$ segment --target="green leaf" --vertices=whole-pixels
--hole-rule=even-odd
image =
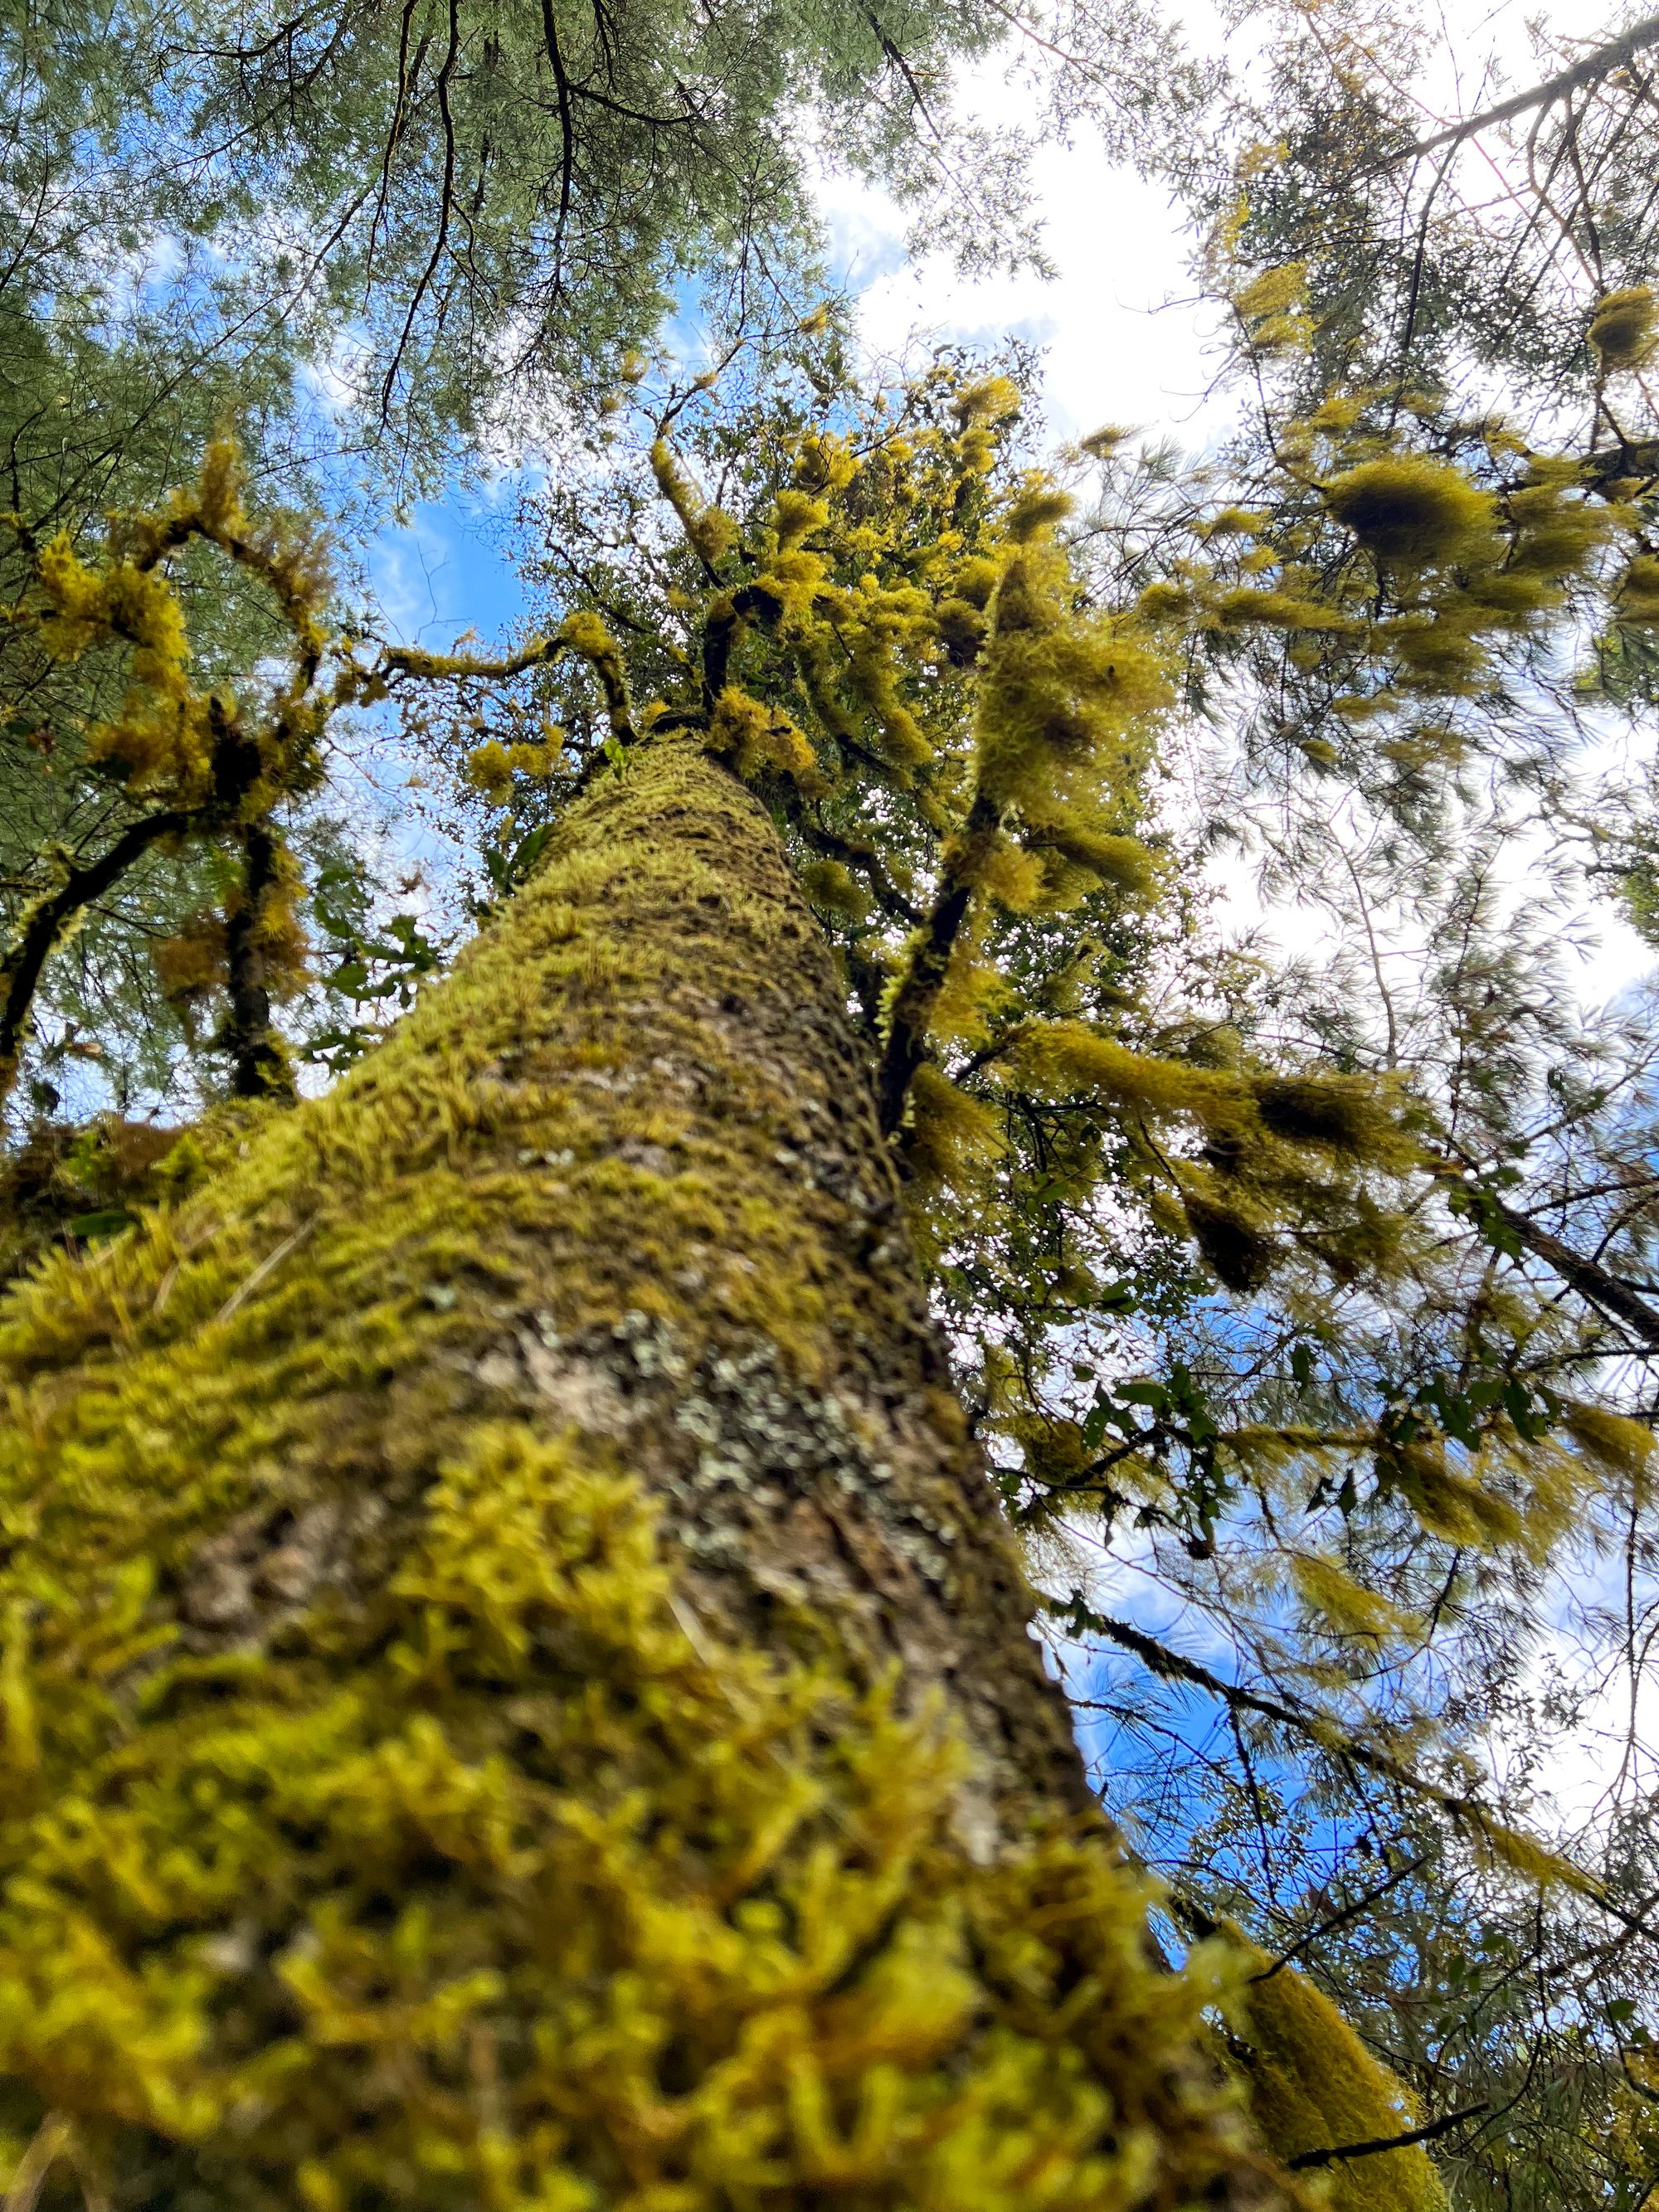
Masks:
[[[137,1217],[126,1208],[118,1206],[90,1212],[70,1218],[65,1225],[70,1233],[83,1243],[94,1243],[108,1240],[137,1224]]]

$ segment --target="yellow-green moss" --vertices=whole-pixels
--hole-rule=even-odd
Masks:
[[[1649,1425],[1587,1401],[1568,1401],[1565,1410],[1564,1425],[1586,1457],[1606,1472],[1626,1478],[1636,1486],[1638,1497],[1645,1497],[1654,1450],[1654,1435]]]
[[[1349,2023],[1311,1982],[1291,1966],[1270,1972],[1271,1960],[1238,1939],[1252,1975],[1230,2008],[1249,2087],[1251,2112],[1269,2145],[1284,2159],[1398,2136],[1419,2124],[1419,2115],[1405,2085],[1370,2052]],[[1425,2149],[1413,2146],[1327,2166],[1332,2212],[1445,2212],[1445,2194]]]
[[[1400,453],[1363,463],[1344,472],[1324,487],[1325,502],[1334,517],[1350,529],[1365,549],[1384,560],[1415,567],[1431,567],[1467,557],[1489,544],[1495,517],[1492,500],[1454,466],[1422,454]]]
[[[852,2205],[1071,2209],[1178,2202],[1174,2162],[1203,2136],[1171,2088],[1202,1990],[1146,1969],[1139,1892],[1095,1843],[1055,1832],[993,1868],[974,1868],[951,1835],[960,1755],[936,1717],[900,1720],[890,1698],[694,1640],[682,1624],[636,1480],[514,1425],[482,1430],[429,1492],[418,1540],[360,1620],[322,1618],[278,1660],[160,1661],[131,1729],[69,1776],[60,1762],[108,1730],[104,1698],[76,1674],[131,1668],[144,1589],[111,1586],[98,1643],[33,1668],[38,1709],[27,1757],[12,1714],[13,1790],[32,1777],[41,1802],[0,1914],[0,2048],[7,2074],[125,2166],[143,2141],[153,2202],[186,2185],[208,2202],[676,2207],[807,2202],[826,2188]]]
[[[1404,1613],[1379,1593],[1357,1582],[1338,1561],[1323,1556],[1303,1553],[1291,1559],[1291,1576],[1299,1596],[1339,1637],[1359,1639],[1378,1648],[1421,1636],[1423,1624],[1413,1616]]]
[[[1604,368],[1618,370],[1641,367],[1652,355],[1655,340],[1656,302],[1650,288],[1641,285],[1614,290],[1599,300],[1587,336]]]

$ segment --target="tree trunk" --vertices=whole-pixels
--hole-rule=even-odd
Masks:
[[[1139,1893],[1093,1817],[1061,1701],[1040,1668],[1022,1577],[931,1329],[841,984],[762,808],[702,753],[684,742],[641,749],[574,809],[538,878],[365,1065],[322,1102],[228,1123],[191,1194],[85,1264],[56,1261],[6,1308],[0,1340],[12,1420],[0,1448],[5,1621],[0,1941],[0,2108],[21,2189],[135,2205],[631,2207],[1114,2208],[1227,2194],[1252,2167],[1190,2058],[1204,1989],[1148,1964]]]

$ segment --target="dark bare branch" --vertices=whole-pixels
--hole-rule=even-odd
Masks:
[[[94,901],[105,895],[157,843],[191,827],[192,817],[180,810],[167,810],[131,823],[97,860],[70,870],[56,890],[33,908],[13,948],[0,965],[0,1096],[10,1083],[28,1030],[36,991],[46,961],[72,921]]]
[[[1285,2161],[1289,2171],[1308,2171],[1419,2145],[1441,2137],[1466,2121],[1489,2111],[1490,2101],[1484,2100],[1453,2112],[1420,2127],[1391,2136],[1304,2152]]]
[[[958,872],[948,872],[893,1002],[888,1037],[877,1077],[878,1103],[883,1133],[892,1134],[900,1126],[911,1084],[925,1056],[927,1030],[973,896],[973,885]],[[964,842],[970,844],[996,832],[1001,811],[981,793],[975,799],[966,824]]]

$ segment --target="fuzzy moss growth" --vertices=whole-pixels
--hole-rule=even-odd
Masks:
[[[1076,1759],[1023,1629],[1027,1598],[939,1370],[835,979],[760,808],[696,744],[658,743],[598,783],[500,923],[325,1100],[228,1125],[202,1186],[83,1261],[53,1259],[3,1309],[0,1576],[0,2119],[13,2169],[57,2159],[122,2206],[685,2212],[795,2204],[1067,2212],[1190,2205],[1254,2166],[1192,2060],[1209,1984],[1147,1963],[1141,1889],[1066,1789]]]
[[[1456,468],[1422,454],[1400,453],[1359,464],[1324,485],[1325,503],[1334,518],[1352,532],[1364,549],[1385,562],[1416,568],[1431,568],[1455,562],[1484,549],[1490,540],[1495,516],[1491,499]]]
[[[35,2106],[50,2106],[128,2188],[143,2158],[149,2194],[223,2203],[689,2206],[802,2202],[827,2189],[849,2205],[1071,2209],[1178,2203],[1205,2173],[1178,2160],[1205,2136],[1172,2091],[1203,1990],[1147,1972],[1140,1949],[1142,1895],[1097,1844],[1055,1831],[989,1869],[974,1868],[951,1834],[962,1756],[936,1717],[901,1718],[889,1696],[690,1639],[638,1480],[577,1446],[501,1424],[440,1469],[410,1547],[363,1619],[295,1623],[275,1666],[152,1653],[137,1727],[112,1731],[107,1697],[73,1692],[75,1651],[53,1636],[30,1674],[38,1716],[26,1752],[15,1699],[9,1747],[43,1802],[0,1917],[0,2021],[16,2152]],[[117,1576],[95,1625],[106,1680],[143,1649],[144,1577]],[[93,1755],[66,1787],[70,1747]]]
[[[1631,1481],[1638,1498],[1644,1498],[1649,1488],[1655,1441],[1652,1431],[1648,1425],[1594,1403],[1572,1400],[1565,1407],[1564,1425],[1582,1452],[1602,1470]]]
[[[1589,341],[1605,370],[1623,370],[1642,367],[1651,358],[1655,344],[1656,303],[1653,293],[1646,284],[1617,289],[1604,295],[1598,302],[1588,331]]]
[[[1416,2127],[1419,2118],[1404,2084],[1373,2057],[1346,2020],[1314,1984],[1292,1966],[1278,1967],[1255,1947],[1237,1939],[1251,1973],[1231,2008],[1239,2040],[1234,2049],[1249,2081],[1252,2115],[1274,2151],[1286,2160],[1329,2149],[1392,2139]],[[1333,2212],[1445,2212],[1447,2200],[1429,2155],[1418,2145],[1326,2166]]]

